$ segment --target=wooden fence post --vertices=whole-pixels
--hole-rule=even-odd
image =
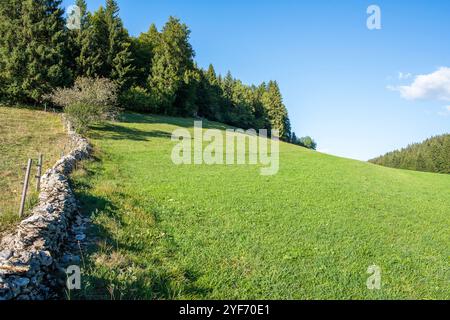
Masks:
[[[43,155],[41,154],[39,154],[37,169],[36,180],[36,189],[39,193],[40,189],[40,185],[42,173],[43,161]]]
[[[28,190],[28,186],[29,178],[31,170],[32,163],[32,159],[29,159],[28,161],[26,173],[24,181],[24,183],[22,195],[19,212],[19,217],[23,218],[23,215],[25,207],[26,195]]]

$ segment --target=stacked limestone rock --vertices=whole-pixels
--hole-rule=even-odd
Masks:
[[[40,195],[38,204],[32,211],[32,216],[21,222],[15,233],[4,237],[0,242],[0,300],[9,300],[13,299],[24,300],[35,300],[56,298],[54,288],[61,287],[61,269],[56,261],[64,255],[63,248],[66,242],[73,241],[73,234],[71,226],[77,215],[77,203],[69,184],[67,175],[74,169],[78,161],[89,157],[91,148],[87,140],[69,130],[70,137],[74,146],[72,152],[59,160],[54,167],[48,170],[42,178]]]

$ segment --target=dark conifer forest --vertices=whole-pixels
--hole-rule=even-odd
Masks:
[[[189,27],[176,18],[170,17],[160,31],[153,23],[147,31],[134,38],[129,34],[119,15],[120,8],[115,0],[106,0],[106,5],[93,12],[88,12],[85,0],[77,0],[76,4],[81,10],[81,27],[73,30],[67,28],[64,11],[61,7],[61,0],[9,0],[0,2],[0,100],[9,103],[22,103],[38,105],[47,102],[45,97],[56,88],[72,86],[77,78],[106,78],[112,80],[119,88],[119,101],[122,109],[175,116],[207,118],[245,129],[277,129],[284,141],[300,144],[299,140],[292,134],[288,115],[277,81],[270,81],[255,85],[247,85],[229,73],[223,76],[216,73],[212,64],[205,71],[195,63],[195,52],[189,41],[190,33]]]
[[[405,148],[388,153],[386,155],[370,160],[372,163],[394,168],[431,172],[450,174],[450,134],[446,134],[430,138],[421,143],[412,144]]]

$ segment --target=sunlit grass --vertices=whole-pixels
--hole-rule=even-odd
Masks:
[[[0,233],[9,228],[19,221],[18,213],[26,165],[29,158],[35,160],[31,171],[27,206],[27,210],[37,203],[37,194],[35,190],[35,184],[36,166],[39,153],[44,154],[44,161],[43,172],[54,164],[64,150],[68,140],[63,128],[62,122],[59,114],[25,108],[0,106]]]
[[[450,211],[450,176],[391,169],[317,153],[293,145],[281,144],[280,173],[271,177],[260,176],[258,166],[174,166],[170,157],[174,143],[170,141],[170,133],[179,126],[192,127],[194,120],[153,116],[127,115],[124,122],[99,127],[91,133],[91,140],[95,146],[97,161],[88,162],[72,177],[85,213],[93,217],[94,225],[90,237],[98,237],[98,245],[86,256],[88,264],[84,271],[82,298],[133,299],[396,299],[450,299]],[[382,269],[382,290],[367,290],[367,267],[375,264]]]

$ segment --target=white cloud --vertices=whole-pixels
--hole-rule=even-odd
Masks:
[[[450,68],[446,67],[442,67],[433,73],[416,76],[413,82],[408,86],[396,86],[398,87],[388,86],[388,89],[400,92],[402,97],[408,100],[415,100],[424,99],[431,100],[450,101]],[[402,72],[402,77],[406,76]]]
[[[411,78],[413,75],[411,73],[407,73],[399,72],[398,75],[398,79],[401,80],[405,80]]]

